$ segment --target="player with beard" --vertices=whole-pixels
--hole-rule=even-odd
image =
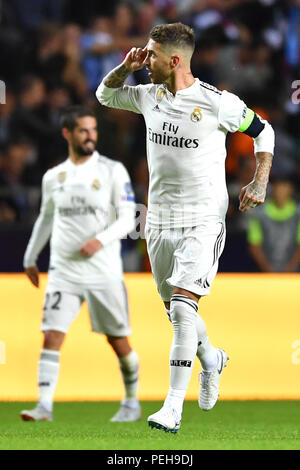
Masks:
[[[198,301],[203,296],[208,295],[218,268],[218,261],[225,244],[225,217],[228,205],[228,197],[225,178],[226,138],[227,132],[243,132],[253,138],[257,165],[253,180],[240,191],[240,210],[245,211],[264,202],[274,147],[274,133],[270,124],[259,117],[236,95],[218,89],[194,77],[191,72],[190,64],[195,45],[194,33],[191,28],[180,23],[156,25],[151,31],[145,49],[135,48],[130,50],[121,64],[104,77],[96,93],[98,100],[105,106],[129,110],[143,115],[147,130],[147,154],[150,177],[146,231],[147,247],[153,273],[158,290],[174,329],[174,336],[170,354],[170,387],[162,409],[148,417],[149,426],[176,433],[180,426],[184,399],[191,375],[195,356],[199,358],[202,367],[199,405],[202,410],[212,410],[218,399],[220,377],[228,359],[227,353],[211,344],[207,334],[205,323],[198,314]],[[148,68],[151,84],[132,87],[124,84],[127,77],[133,72],[144,67]]]
[[[140,419],[141,411],[137,398],[138,376],[138,356],[129,344],[128,337],[130,331],[126,290],[123,279],[122,262],[120,254],[120,239],[125,237],[134,228],[135,216],[135,207],[134,196],[129,176],[123,164],[109,159],[96,151],[97,137],[97,121],[92,111],[80,106],[73,106],[65,110],[61,120],[63,137],[68,141],[69,157],[64,162],[47,171],[43,177],[42,188],[42,202],[39,216],[35,223],[24,257],[25,272],[33,285],[39,288],[39,271],[36,264],[37,258],[50,236],[50,261],[41,328],[44,335],[43,348],[40,355],[38,370],[39,401],[35,409],[21,411],[21,419],[34,421],[45,420],[52,421],[53,400],[59,373],[60,350],[69,327],[78,314],[83,301],[87,302],[93,331],[106,335],[108,341],[118,358],[125,391],[125,396],[118,411],[111,421],[126,422]]]

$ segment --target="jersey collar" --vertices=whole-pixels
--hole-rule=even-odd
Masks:
[[[94,160],[95,161],[98,156],[98,152],[96,151],[94,151],[90,158],[88,160],[81,164],[77,165],[74,164],[70,158],[69,156],[68,158],[68,162],[69,166],[77,168],[86,167],[86,166],[91,164]]]
[[[196,88],[199,84],[199,79],[197,78],[195,78],[195,80],[193,84],[188,87],[185,88],[177,91],[175,95],[175,96],[169,91],[165,84],[163,86],[167,93],[168,94],[174,97],[183,95],[189,95],[194,92]]]

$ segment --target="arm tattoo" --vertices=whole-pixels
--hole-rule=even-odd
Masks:
[[[254,182],[250,183],[249,188],[247,194],[247,196],[260,201],[263,200],[264,200],[266,192],[266,184],[262,183],[257,183],[256,181],[252,181]]]
[[[271,169],[273,155],[271,153],[263,152],[260,152],[256,153],[256,170],[255,174],[254,179],[258,184],[263,184],[267,185],[269,178],[270,169]]]
[[[267,184],[268,183],[270,170],[271,168],[273,155],[271,153],[263,152],[257,152],[256,155],[256,169],[254,177],[252,184],[251,192],[251,196],[253,196],[259,199],[265,196]]]
[[[123,64],[121,64],[110,72],[106,77],[104,81],[104,83],[107,87],[112,88],[117,88],[121,87],[124,83],[127,77],[130,75],[131,71]]]
[[[263,203],[265,199],[268,180],[272,162],[273,154],[266,152],[258,152],[255,154],[256,158],[256,169],[254,177],[252,181],[248,185],[243,188],[244,192],[240,196],[240,210],[243,212],[250,208]]]

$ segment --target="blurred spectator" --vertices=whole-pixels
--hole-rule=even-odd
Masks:
[[[292,72],[297,70],[299,66],[300,52],[299,24],[300,20],[300,5],[298,0],[291,0],[288,4],[288,8],[286,26],[285,51],[285,57],[287,62],[290,67]]]
[[[146,243],[144,235],[145,225],[146,224],[147,206],[148,193],[149,175],[147,161],[146,157],[142,157],[136,164],[133,176],[134,176],[134,190],[136,195],[136,199],[139,204],[139,211],[138,218],[140,226],[139,226],[141,237],[137,240],[136,249],[139,257],[140,263],[140,271],[149,272],[151,271],[150,263],[147,251]]]
[[[146,246],[144,233],[146,220],[147,208],[146,209],[149,177],[147,162],[146,157],[142,157],[135,163],[133,173],[133,179],[134,183],[133,187],[137,204],[136,209],[136,227],[130,238],[126,240],[123,240],[123,256],[124,268],[127,272],[150,271],[150,266]]]
[[[44,23],[39,27],[37,37],[37,51],[32,50],[32,63],[31,68],[33,73],[42,78],[46,85],[52,86],[54,82],[63,82],[69,86],[74,96],[74,101],[84,99],[88,90],[84,73],[81,67],[81,53],[80,48],[81,34],[81,30],[79,26],[74,24],[67,24],[63,28],[54,23]]]
[[[61,84],[57,83],[48,89],[47,102],[48,106],[49,122],[57,129],[61,129],[60,120],[61,112],[70,105],[71,101],[70,93],[68,88],[62,83]]]
[[[257,101],[257,97],[265,99],[268,92],[268,85],[272,78],[272,70],[270,66],[270,51],[267,45],[261,41],[248,43],[244,43],[240,45],[230,45],[221,49],[217,60],[216,69],[216,74],[219,85],[237,94],[242,98],[248,101]]]
[[[1,159],[0,178],[0,202],[1,212],[0,219],[3,221],[25,220],[28,215],[30,210],[28,196],[24,187],[32,182],[30,173],[27,166],[32,154],[33,149],[26,140],[15,141],[8,143],[4,151]]]
[[[0,223],[9,223],[16,222],[17,218],[17,209],[14,204],[14,203],[9,197],[5,197],[5,195],[2,196],[0,192]]]
[[[150,2],[144,2],[140,2],[137,12],[137,16],[136,25],[138,35],[142,36],[146,38],[149,32],[156,23],[157,25],[156,10],[154,4]],[[135,1],[134,2],[136,5]]]
[[[46,89],[43,81],[39,78],[35,76],[24,76],[21,81],[18,104],[17,105],[14,112],[11,117],[11,136],[17,138],[21,136],[25,136],[33,143],[41,157],[47,148],[48,144],[51,143],[51,139],[55,136],[55,129],[52,127],[42,119],[42,107],[46,102]]]
[[[4,105],[0,105],[0,145],[4,144],[9,140],[10,136],[11,118],[14,111],[16,105],[16,101],[14,93],[10,90],[6,90],[6,102]]]
[[[112,32],[112,19],[105,17],[99,17],[92,20],[90,29],[83,34],[81,40],[81,45],[83,57],[82,62],[85,74],[87,78],[88,86],[91,91],[95,91],[104,75],[104,54],[106,55],[118,49],[114,43]]]
[[[146,34],[142,36],[133,35],[134,31],[134,19],[132,7],[124,3],[120,3],[117,7],[113,18],[104,17],[100,17],[93,19],[90,29],[84,33],[81,40],[81,44],[83,56],[82,62],[90,91],[94,92],[102,79],[111,69],[120,64],[128,50],[132,47],[144,47],[147,40]],[[129,77],[127,83],[132,83],[132,77]]]
[[[1,52],[0,57],[0,61],[1,79],[6,81],[7,85],[14,86],[16,81],[16,78],[23,74],[26,69],[27,65],[26,63],[28,47],[30,41],[24,39],[24,32],[18,28],[14,23],[14,13],[12,10],[10,15],[6,18],[5,14],[0,16],[0,48]],[[0,7],[1,9],[1,2]]]
[[[241,213],[239,210],[239,196],[241,189],[252,181],[256,166],[256,160],[251,150],[248,155],[246,154],[239,158],[235,178],[229,179],[228,183],[227,183],[229,199],[229,204],[227,214],[227,229],[228,233],[238,232],[245,233],[248,227],[248,213]]]
[[[115,159],[122,161],[127,167],[135,164],[139,149],[135,145],[136,139],[138,136],[138,122],[142,120],[139,115],[126,111],[96,106],[95,110],[97,117],[99,129],[99,151],[103,154]]]
[[[255,209],[255,214],[251,219],[248,232],[248,240],[251,254],[261,271],[266,272],[292,272],[299,271],[300,261],[300,209],[293,197],[294,189],[292,181],[287,177],[281,176],[273,177],[272,184],[271,198],[266,201],[264,205]]]
[[[46,125],[53,130],[53,134],[48,144],[47,148],[43,148],[44,163],[43,168],[49,168],[59,163],[65,159],[67,154],[67,147],[65,139],[62,137],[60,121],[61,113],[71,102],[71,98],[69,88],[62,83],[58,83],[48,88],[47,100],[41,112],[41,118]]]
[[[64,0],[26,0],[26,3],[22,0],[12,0],[17,17],[19,21],[21,27],[25,29],[34,29],[46,20],[50,20],[58,22],[62,19],[63,8],[64,4]]]
[[[273,128],[275,132],[276,138],[276,146],[275,146],[273,162],[272,166],[272,170],[274,174],[296,174],[297,162],[296,148],[296,144],[295,140],[286,130],[284,126],[284,115],[282,107],[275,107],[270,109],[271,120]]]
[[[219,22],[222,16],[219,12],[233,7],[240,3],[240,0],[185,0],[184,2],[181,0],[153,0],[158,12],[166,22],[174,22],[181,18],[187,21],[189,17],[193,17],[196,19],[195,23],[206,25],[205,27],[209,27]]]
[[[140,158],[136,161],[134,165],[133,172],[134,190],[137,203],[147,204],[148,187],[149,181],[149,174],[148,169],[147,160],[146,156]]]
[[[72,0],[65,0],[64,17],[66,22],[76,23],[77,24],[84,28],[89,27],[92,19],[96,17],[107,16],[113,16],[116,7],[119,3],[119,0],[100,1],[98,0],[86,0],[83,2],[79,2]]]
[[[52,80],[54,76],[56,80],[62,79],[65,62],[65,58],[63,52],[63,33],[61,28],[58,24],[52,23],[41,23],[38,28],[36,38],[37,43],[36,48],[32,52],[32,63],[31,67],[33,72],[45,81]]]
[[[65,65],[63,73],[63,80],[71,89],[74,94],[74,100],[84,101],[88,93],[88,89],[87,80],[81,65],[81,47],[80,43],[81,39],[81,30],[79,26],[75,24],[66,24],[63,29],[63,42],[64,44],[63,51],[65,58]]]
[[[217,83],[215,72],[218,54],[220,49],[220,42],[221,38],[219,36],[220,30],[212,28],[212,29],[207,31],[204,35],[200,37],[196,43],[195,50],[192,60],[192,73],[202,81],[210,84],[216,87]]]

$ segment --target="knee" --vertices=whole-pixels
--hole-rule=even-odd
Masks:
[[[189,299],[186,303],[184,300],[177,301],[179,300],[172,297],[170,305],[170,319],[173,324],[180,324],[184,323],[189,324],[194,324],[197,313],[195,309],[191,307]]]
[[[107,336],[107,340],[119,358],[122,357],[127,356],[130,352],[131,351],[131,347],[129,343],[128,337],[117,337]]]
[[[108,343],[113,346],[114,345],[121,343],[121,344],[127,341],[127,337],[123,337],[111,336],[107,335],[106,338]]]

